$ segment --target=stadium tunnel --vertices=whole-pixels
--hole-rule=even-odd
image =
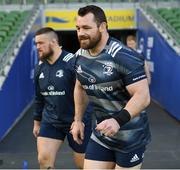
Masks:
[[[60,44],[64,47],[62,48],[73,53],[75,53],[79,48],[79,43],[77,37],[76,31],[57,31],[57,32],[59,36]],[[124,43],[126,43],[126,37],[129,35],[136,35],[137,30],[135,29],[127,29],[123,30],[109,30],[110,36],[114,37],[120,40]],[[69,39],[70,41],[72,43],[69,43]]]

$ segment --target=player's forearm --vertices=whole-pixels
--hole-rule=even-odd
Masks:
[[[34,102],[34,106],[33,119],[39,121],[41,121],[42,117],[42,114],[44,106],[44,101],[43,100],[39,100],[37,96],[35,96]]]
[[[81,121],[83,117],[83,115],[88,104],[88,98],[84,89],[78,84],[76,84],[74,92],[75,109],[75,113],[74,120],[77,121]]]
[[[150,99],[147,91],[146,95],[144,92],[142,95],[142,92],[136,91],[136,92],[126,105],[119,113],[120,114],[116,114],[112,115],[112,119],[113,117],[118,123],[120,127],[124,125],[131,120],[131,118],[135,117],[135,116],[139,115],[139,113],[147,107],[150,101]]]

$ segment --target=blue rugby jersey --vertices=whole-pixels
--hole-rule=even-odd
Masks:
[[[74,99],[73,94],[75,82],[76,74],[75,76],[74,63],[74,55],[63,50],[60,56],[55,63],[51,65],[47,61],[43,61],[39,66],[38,64],[35,70],[35,95],[34,106],[35,104],[34,118],[35,120],[39,120],[46,121],[46,122],[51,123],[56,127],[69,127],[71,124],[73,120],[74,114]]]
[[[86,91],[88,95],[90,100],[93,104],[94,108],[93,115],[93,133],[91,138],[100,144],[110,149],[119,150],[124,152],[128,152],[136,148],[140,147],[149,143],[150,139],[150,133],[149,126],[146,113],[144,111],[138,116],[132,119],[126,124],[122,126],[116,135],[112,137],[107,137],[95,130],[96,125],[103,120],[110,117],[112,114],[119,113],[126,104],[130,98],[130,96],[125,87],[128,85],[136,82],[146,78],[144,70],[144,62],[137,52],[125,46],[119,41],[115,39],[110,37],[105,48],[98,56],[94,57],[90,56],[87,50],[79,49],[76,54],[76,67],[77,77]]]

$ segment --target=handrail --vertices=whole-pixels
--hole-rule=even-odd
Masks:
[[[145,6],[141,4],[141,7],[146,10],[147,13],[152,16],[154,20],[159,26],[163,28],[163,30],[165,30],[169,37],[173,39],[175,45],[177,45],[180,49],[180,33],[175,30],[168,22],[157,13],[157,11],[152,8],[148,6]]]
[[[3,75],[3,72],[6,65],[8,65],[8,63],[10,59],[14,54],[14,50],[17,48],[19,48],[18,45],[22,38],[23,36],[23,32],[24,34],[27,28],[28,23],[35,13],[35,10],[36,12],[38,6],[37,5],[35,6],[34,4],[33,8],[26,17],[21,25],[19,29],[15,34],[6,48],[2,54],[0,54],[0,75]]]

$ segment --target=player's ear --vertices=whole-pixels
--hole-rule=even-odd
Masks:
[[[53,45],[57,44],[57,40],[54,38],[53,38],[50,43],[52,45]]]
[[[106,22],[102,22],[99,27],[100,32],[102,32],[106,30],[107,30],[107,23]]]

